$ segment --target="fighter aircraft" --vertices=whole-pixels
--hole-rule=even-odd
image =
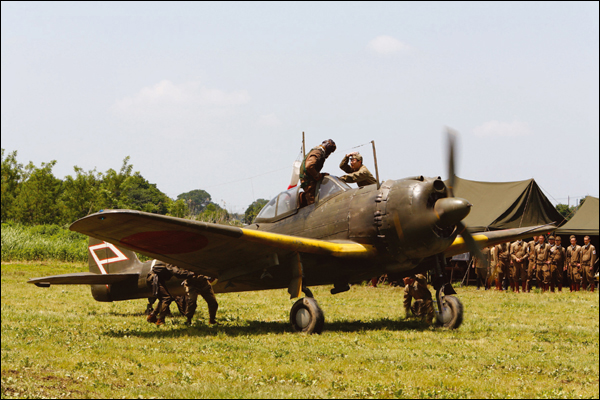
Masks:
[[[481,255],[479,248],[527,237],[553,229],[547,225],[471,234],[461,221],[467,216],[472,206],[467,200],[453,197],[452,191],[454,172],[454,136],[449,134],[449,185],[439,177],[430,178],[418,176],[388,181],[359,188],[352,188],[334,176],[326,176],[319,184],[315,203],[305,207],[299,207],[299,186],[283,191],[265,206],[250,225],[239,227],[208,223],[130,210],[105,210],[85,217],[73,223],[70,229],[90,236],[90,272],[29,279],[30,283],[46,287],[52,284],[91,284],[93,297],[99,301],[114,301],[150,297],[150,290],[145,284],[152,262],[140,263],[135,252],[217,279],[212,285],[216,293],[222,293],[287,288],[292,299],[301,297],[290,309],[290,322],[295,332],[320,333],[324,326],[324,314],[310,291],[311,286],[332,285],[331,294],[337,294],[349,290],[350,285],[385,274],[394,279],[430,271],[436,295],[436,317],[438,324],[451,329],[459,328],[463,318],[463,307],[449,281],[444,268],[446,258],[468,251]],[[169,289],[176,296],[182,288],[174,279]]]

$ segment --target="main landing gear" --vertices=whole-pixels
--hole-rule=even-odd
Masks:
[[[290,311],[290,322],[294,330],[298,332],[303,332],[311,334],[314,333],[320,334],[322,332],[324,325],[324,315],[316,300],[313,298],[312,294],[308,288],[303,288],[306,297],[302,298],[295,302]]]
[[[436,276],[433,280],[433,286],[436,291],[435,308],[436,321],[437,325],[449,329],[456,329],[462,324],[463,318],[463,306],[459,299],[451,294],[457,294],[445,275],[445,268],[441,268],[445,265],[445,258],[440,254],[436,259],[436,266],[435,270]],[[449,294],[445,296],[445,290]]]

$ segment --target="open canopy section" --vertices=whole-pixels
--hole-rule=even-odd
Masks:
[[[463,221],[471,231],[478,232],[541,225],[554,222],[558,225],[564,220],[533,179],[511,182],[484,182],[467,180],[457,177],[455,179],[454,196],[466,199],[473,205],[470,213]]]
[[[557,230],[557,234],[568,235],[580,235],[599,236],[599,199],[591,196],[587,196],[583,203],[573,216],[567,223]]]

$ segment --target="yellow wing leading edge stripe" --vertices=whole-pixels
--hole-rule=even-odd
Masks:
[[[342,258],[347,257],[351,258],[362,257],[366,258],[374,256],[377,252],[374,246],[357,243],[338,243],[316,239],[304,238],[274,233],[241,228],[244,237],[248,240],[257,243],[263,244],[294,251],[317,254],[326,254]]]

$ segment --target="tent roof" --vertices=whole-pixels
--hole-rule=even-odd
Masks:
[[[574,216],[563,226],[557,230],[557,233],[567,235],[590,235],[599,236],[599,199],[588,195],[581,206],[576,212]]]
[[[554,222],[560,224],[564,219],[547,198],[533,179],[511,182],[488,182],[472,181],[456,177],[455,180],[454,195],[468,200],[473,206],[470,213],[464,221],[471,231],[497,230],[538,225]]]

